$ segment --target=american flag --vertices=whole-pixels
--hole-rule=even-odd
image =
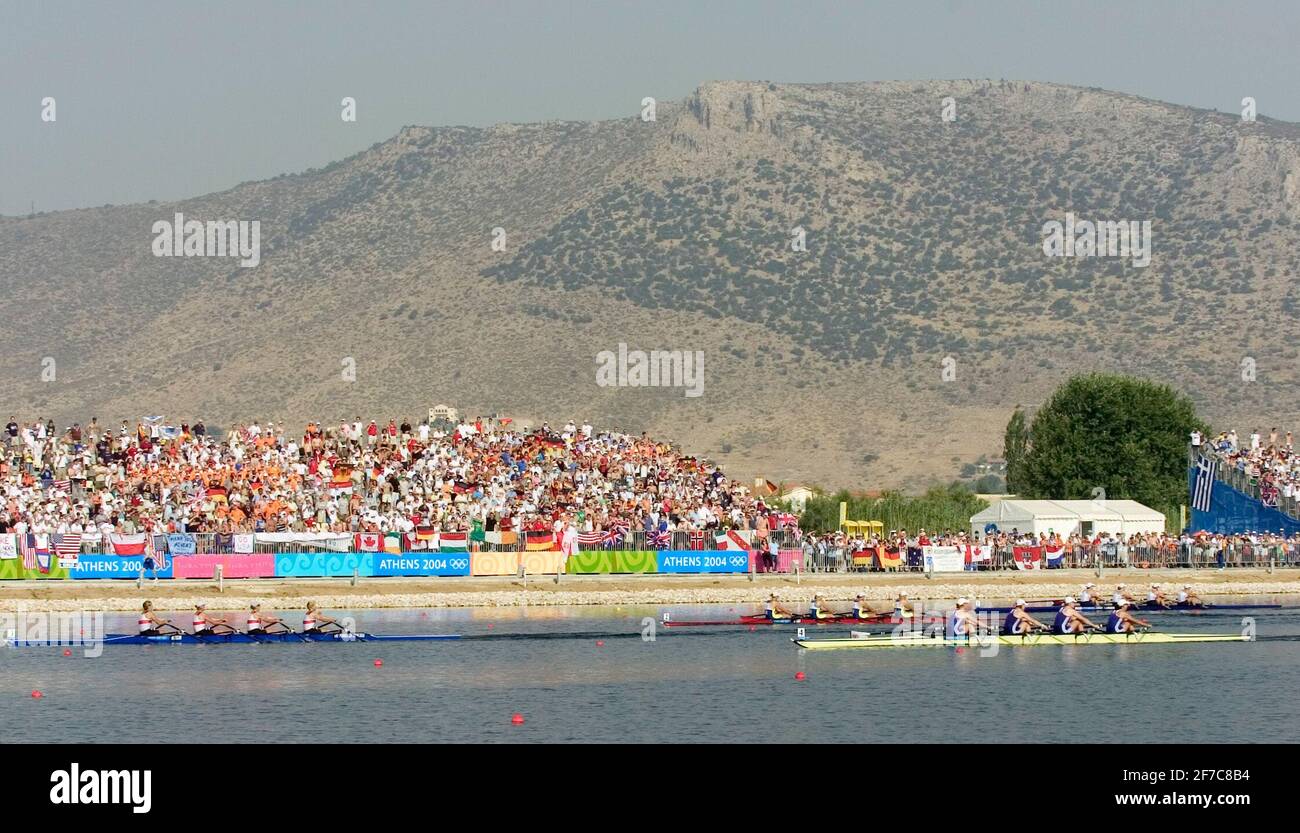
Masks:
[[[23,566],[27,570],[37,569],[37,552],[35,536],[31,534],[20,534],[18,537]]]
[[[42,535],[27,534],[19,536],[24,569],[38,569],[42,574],[50,571],[51,561],[48,536]]]
[[[1197,464],[1197,475],[1192,497],[1192,508],[1197,511],[1208,512],[1210,508],[1212,493],[1218,462],[1206,457],[1200,457]]]
[[[578,543],[581,548],[597,547],[605,540],[605,534],[597,530],[592,532],[578,532]]]
[[[61,480],[55,480],[52,482],[51,489],[54,492],[70,493],[71,487],[71,479],[63,479]]]
[[[52,535],[52,543],[55,554],[61,558],[74,557],[78,555],[81,547],[82,535],[79,533],[66,533]]]

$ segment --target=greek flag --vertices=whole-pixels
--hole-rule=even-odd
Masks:
[[[1206,457],[1200,457],[1197,464],[1197,474],[1192,499],[1192,508],[1197,511],[1208,512],[1210,508],[1212,491],[1218,463]]]

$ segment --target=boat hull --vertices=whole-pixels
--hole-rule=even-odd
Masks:
[[[908,636],[879,635],[864,638],[810,639],[793,640],[800,648],[818,650],[888,648],[961,647],[977,648],[992,647],[1024,647],[1050,645],[1113,645],[1168,644],[1251,641],[1248,636],[1237,634],[1181,634],[1150,632],[1140,632],[1132,634],[1089,634],[1071,635],[1039,634],[1028,636],[991,636],[972,639],[948,639],[924,635]]]
[[[282,633],[260,634],[253,635],[241,633],[198,636],[186,634],[142,635],[136,634],[106,634],[100,642],[105,645],[217,645],[236,644],[325,643],[415,641],[436,641],[461,639],[458,634],[378,635],[358,632],[354,633],[330,633],[326,634]],[[71,641],[49,640],[26,640],[16,639],[7,643],[15,647],[49,647],[88,644],[94,640]]]

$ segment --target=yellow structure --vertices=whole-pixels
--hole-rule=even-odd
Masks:
[[[876,520],[847,520],[847,502],[840,502],[839,530],[850,536],[860,535],[867,539],[872,536],[883,537],[884,531],[884,523]]]

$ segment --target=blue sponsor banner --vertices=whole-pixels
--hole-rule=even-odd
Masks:
[[[470,553],[464,552],[440,553],[436,552],[408,552],[399,554],[385,553],[376,553],[374,559],[374,576],[470,576]]]
[[[363,577],[373,577],[375,560],[381,553],[349,553],[320,552],[316,553],[280,553],[275,556],[275,577],[344,577],[353,575],[354,571]]]
[[[709,550],[665,550],[657,553],[658,573],[747,573],[749,568],[749,554],[745,551]]]
[[[82,553],[77,558],[77,565],[69,569],[68,577],[72,579],[133,579],[138,577],[143,569],[144,555],[135,555],[125,556]],[[164,567],[156,570],[157,578],[173,578],[171,560],[158,555],[155,559],[155,565],[166,563]],[[152,570],[145,570],[145,578],[153,578],[156,572]]]

